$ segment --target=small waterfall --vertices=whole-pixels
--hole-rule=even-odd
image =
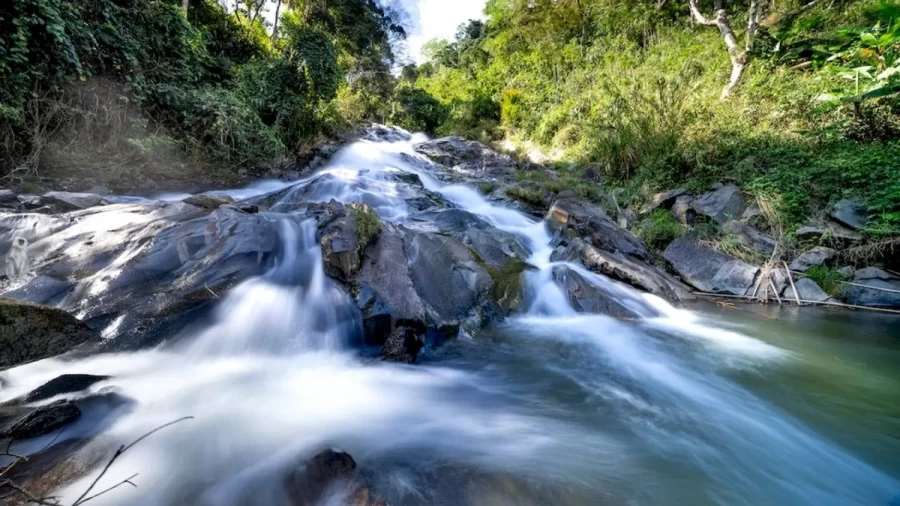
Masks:
[[[306,220],[300,223],[290,218],[281,218],[279,231],[282,249],[274,267],[260,277],[248,280],[229,291],[228,295],[218,304],[214,314],[215,322],[188,345],[187,353],[199,355],[257,353],[286,353],[306,351],[338,351],[344,349],[351,339],[359,335],[361,328],[358,312],[344,292],[324,274],[320,247],[316,238],[316,221]]]

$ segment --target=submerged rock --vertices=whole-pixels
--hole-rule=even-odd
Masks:
[[[729,184],[702,195],[696,199],[691,203],[691,207],[700,215],[707,216],[720,225],[722,225],[730,220],[740,218],[746,207],[746,204],[740,190],[737,186]]]
[[[96,383],[109,379],[109,376],[99,376],[87,374],[65,374],[55,378],[35,389],[16,401],[26,404],[44,400],[67,393],[71,393],[83,391]]]
[[[0,298],[0,368],[4,369],[25,363],[62,354],[86,343],[99,341],[99,335],[86,325],[65,311],[36,304],[8,299]]]
[[[414,329],[409,327],[402,326],[394,329],[390,336],[385,343],[380,355],[384,360],[414,364],[420,351],[424,347],[424,343],[420,337],[420,333]]]
[[[287,478],[285,484],[288,500],[291,506],[313,506],[319,504],[331,487],[341,481],[348,481],[353,478],[357,466],[355,461],[349,454],[329,449],[319,453],[292,472]]]
[[[877,267],[869,267],[855,271],[852,285],[845,285],[841,297],[850,304],[875,307],[900,307],[900,277],[895,276]]]
[[[4,437],[16,440],[31,438],[50,433],[57,429],[78,419],[81,415],[81,410],[74,402],[67,400],[60,400],[36,409],[15,422],[4,432]]]
[[[702,291],[714,293],[723,293],[737,295],[746,295],[753,286],[759,272],[759,268],[700,244],[698,240],[689,236],[684,236],[675,240],[668,246],[663,255],[665,259],[686,282]]]
[[[790,265],[790,269],[796,271],[804,272],[812,267],[824,264],[831,259],[837,254],[836,250],[830,248],[818,246],[799,255]]]

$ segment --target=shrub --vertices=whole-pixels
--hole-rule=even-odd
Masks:
[[[381,222],[376,212],[368,206],[361,204],[353,204],[351,207],[351,215],[357,228],[360,251],[363,251],[370,242],[377,236],[381,229]]]
[[[845,281],[844,277],[837,269],[823,265],[817,265],[812,267],[805,272],[805,276],[812,280],[828,294],[833,297],[839,295],[842,289],[841,281]]]
[[[671,242],[680,237],[686,232],[686,228],[680,223],[666,210],[657,209],[637,227],[637,235],[648,245],[655,249],[660,250],[665,249]]]

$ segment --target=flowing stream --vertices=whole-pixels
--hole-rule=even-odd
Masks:
[[[279,260],[269,272],[235,287],[217,303],[211,323],[179,337],[176,344],[139,352],[99,355],[73,361],[45,360],[10,370],[3,400],[18,396],[63,373],[105,374],[114,378],[93,388],[114,385],[133,405],[86,414],[62,439],[103,431],[92,444],[102,448],[130,441],[156,426],[187,415],[196,417],[154,435],[122,456],[101,483],[110,485],[135,473],[139,488],[121,487],[92,501],[99,505],[284,505],[283,473],[327,446],[345,450],[355,458],[374,493],[393,505],[880,505],[900,501],[900,323],[879,315],[765,308],[726,309],[709,306],[681,309],[573,265],[567,265],[645,318],[634,322],[575,312],[553,279],[552,239],[544,223],[484,198],[471,186],[442,184],[412,150],[412,142],[358,142],[345,147],[315,178],[330,178],[311,192],[306,179],[291,188],[312,200],[369,203],[386,220],[404,223],[410,212],[389,174],[401,171],[416,173],[428,189],[521,239],[535,268],[527,273],[528,311],[475,335],[463,337],[425,355],[418,366],[380,362],[348,345],[360,331],[359,315],[347,295],[324,274],[314,221],[281,223]],[[60,491],[67,504],[93,479],[93,474]],[[247,198],[279,187],[277,182],[228,193]],[[50,437],[30,441],[21,451],[43,447]]]

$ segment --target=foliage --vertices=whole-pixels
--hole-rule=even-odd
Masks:
[[[657,209],[642,223],[637,227],[637,235],[641,239],[648,245],[657,250],[662,250],[666,248],[669,243],[682,236],[686,231],[685,227],[680,223],[666,210]]]
[[[805,272],[805,276],[812,280],[829,295],[833,297],[839,295],[842,289],[842,282],[846,280],[843,275],[835,268],[822,265],[817,265],[812,267]]]
[[[351,205],[351,215],[358,232],[359,247],[361,252],[380,232],[381,228],[381,222],[377,214],[372,208],[361,204]]]

